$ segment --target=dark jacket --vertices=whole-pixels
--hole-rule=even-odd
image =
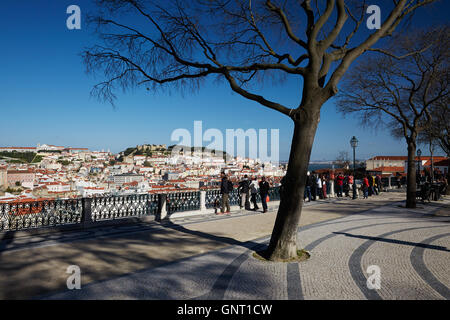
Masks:
[[[315,190],[317,183],[317,179],[316,175],[312,174],[314,175],[310,175],[309,183],[308,185],[314,190]]]
[[[267,195],[269,191],[269,189],[270,187],[268,182],[266,181],[263,181],[259,182],[259,190],[261,195]]]
[[[229,194],[230,190],[229,189],[229,181],[227,177],[223,177],[221,181],[221,194]]]
[[[239,185],[239,189],[240,193],[248,193],[250,188],[249,185],[250,187],[250,181],[248,180],[243,180],[241,181],[240,181]]]
[[[376,174],[375,181],[379,188],[380,186],[381,188],[382,183],[381,178],[378,174],[377,176]]]
[[[311,186],[311,177],[312,176],[308,175],[306,177],[306,182],[305,186]]]

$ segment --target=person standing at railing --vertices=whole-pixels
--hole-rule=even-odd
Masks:
[[[401,187],[401,176],[399,172],[397,172],[395,178],[396,176],[396,180],[397,188],[400,189]]]
[[[261,198],[261,200],[263,208],[263,213],[266,213],[267,211],[267,200],[268,194],[270,187],[269,183],[266,180],[264,175],[259,183],[259,190]]]
[[[326,176],[322,174],[320,178],[322,181],[322,190],[323,198],[326,199],[327,199],[327,181]]]
[[[363,198],[366,199],[368,198],[369,185],[369,181],[368,177],[371,177],[368,175],[364,177],[363,180],[362,189],[363,187]]]
[[[347,180],[348,178],[348,184],[349,192],[351,189],[353,193],[354,192],[356,191],[353,191],[357,189],[353,189],[354,179],[354,178],[352,174],[349,174]],[[355,198],[354,194],[353,197],[354,198]]]
[[[229,194],[232,191],[233,185],[224,172],[222,172],[221,175],[222,179],[221,180],[221,192],[222,196],[221,209],[221,214],[226,213],[230,213]]]
[[[339,197],[343,197],[343,191],[344,177],[341,172],[339,174],[336,179],[337,183],[338,190],[337,195]]]
[[[369,185],[368,192],[368,196],[370,197],[374,194],[374,190],[373,185],[374,183],[371,175],[369,174],[368,173],[367,177]]]
[[[241,210],[244,206],[246,210],[250,210],[249,192],[250,190],[250,182],[247,175],[245,175],[243,180],[239,182],[239,192],[241,197],[240,208]]]
[[[311,200],[315,201],[316,200],[317,192],[317,178],[314,171],[313,171],[310,177],[310,184],[309,184],[311,192]]]
[[[311,191],[311,176],[309,171],[307,172],[306,181],[304,194],[304,198],[305,202],[307,197],[309,202],[310,202],[312,198]]]
[[[319,174],[315,175],[316,183],[316,195],[320,198],[318,199],[323,199],[322,186],[322,180]]]
[[[255,177],[251,182],[250,187],[251,197],[251,201],[253,204],[253,209],[251,210],[255,211],[259,209],[258,204],[257,206],[257,201],[256,197],[258,192],[259,186],[257,181]]]
[[[377,186],[378,194],[382,192],[383,189],[382,182],[380,174],[376,174],[375,178],[375,182]]]
[[[371,183],[372,190],[372,194],[377,195],[378,195],[377,185],[376,184],[376,180],[374,176],[370,176],[371,181],[368,182]]]
[[[333,194],[333,190],[331,190],[332,185],[331,181],[331,177],[330,174],[328,174],[325,176],[326,182],[326,190],[329,196],[331,196]]]

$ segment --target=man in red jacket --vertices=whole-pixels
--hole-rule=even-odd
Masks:
[[[340,197],[344,196],[343,195],[343,191],[344,177],[340,172],[336,179],[338,188],[338,192],[337,196]]]
[[[369,181],[367,176],[365,176],[363,180],[363,191],[364,197],[362,198],[366,199],[368,198]]]

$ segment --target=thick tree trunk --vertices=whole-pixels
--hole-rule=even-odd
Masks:
[[[320,108],[316,107],[314,112],[310,112],[301,111],[298,118],[295,123],[287,172],[283,184],[280,203],[270,243],[265,255],[269,260],[278,261],[297,257],[297,236],[298,228],[304,197],[306,178],[310,157],[312,147],[315,135],[320,118]]]
[[[415,161],[416,146],[415,139],[411,138],[407,139],[408,147],[408,158],[407,167],[408,165],[407,174],[407,191],[406,208],[416,208],[416,175],[417,165]]]
[[[450,154],[447,154],[448,161],[447,174],[447,182],[446,195],[450,195]]]

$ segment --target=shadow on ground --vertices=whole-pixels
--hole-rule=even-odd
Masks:
[[[239,246],[247,249],[259,244],[251,241],[241,242],[231,238],[203,232],[190,230],[183,226],[166,221],[163,228],[151,228],[147,225],[142,225],[143,231],[136,228],[127,227],[128,231],[118,232],[118,228],[111,228],[112,234],[98,237],[94,236],[101,231],[92,229],[87,233],[75,233],[72,237],[68,234],[57,237],[53,235],[45,235],[38,243],[43,244],[47,241],[57,242],[57,245],[27,248],[9,251],[8,248],[14,240],[14,231],[12,231],[0,241],[0,299],[25,299],[66,290],[66,280],[71,275],[65,272],[70,265],[76,265],[80,267],[82,275],[82,284],[101,281],[133,273],[139,270],[146,270],[229,246]],[[210,262],[196,270],[192,270],[183,275],[189,278],[189,272],[195,273],[207,270],[220,272],[226,265]],[[169,278],[160,279],[167,285],[176,285]],[[136,282],[136,288],[131,290],[145,290]],[[152,290],[159,291],[152,287]]]

